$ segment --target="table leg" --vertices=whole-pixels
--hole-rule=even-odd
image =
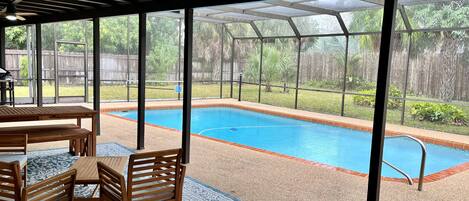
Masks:
[[[1,82],[0,85],[0,105],[5,105],[6,103],[6,84],[5,82]]]
[[[69,151],[72,155],[77,156],[79,156],[81,151],[81,147],[83,146],[80,141],[80,139],[71,139],[73,140],[69,140]],[[82,123],[81,118],[77,118],[77,125],[80,129],[82,127]]]
[[[72,139],[70,140],[69,141],[69,153],[73,155],[75,155],[74,150],[74,140]]]
[[[96,119],[96,115],[93,115],[92,120],[92,133],[90,137],[90,139],[88,139],[88,156],[96,156],[96,143],[97,139],[96,138],[97,130]]]

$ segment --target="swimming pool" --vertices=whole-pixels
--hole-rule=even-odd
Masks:
[[[192,108],[192,116],[191,131],[201,135],[282,154],[346,169],[368,174],[370,152],[371,148],[371,135],[367,132],[304,121],[234,108],[222,107],[211,107],[209,108]],[[384,159],[403,170],[414,178],[418,178],[421,153],[419,144],[404,138],[386,140],[384,150]],[[427,151],[427,157],[425,175],[436,173],[469,161],[469,151],[460,150],[438,145],[426,143]],[[162,109],[160,110],[147,110],[145,119],[147,123],[180,130],[182,126],[182,109]],[[402,178],[403,176],[386,165],[383,165],[382,175],[387,177]],[[135,120],[137,119],[137,111],[130,111],[126,112],[112,112],[111,114]]]

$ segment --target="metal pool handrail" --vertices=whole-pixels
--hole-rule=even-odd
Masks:
[[[407,178],[409,185],[413,185],[413,182],[411,177],[402,170],[393,165],[385,160],[383,160],[383,163],[387,164],[387,165],[395,170]]]
[[[423,187],[424,171],[425,168],[426,154],[427,153],[425,144],[419,139],[415,137],[408,135],[398,135],[396,136],[386,136],[385,139],[404,138],[408,138],[416,142],[420,145],[422,152],[421,162],[420,169],[419,179],[418,190],[421,191],[422,191]],[[401,170],[400,170],[396,167],[383,160],[383,162],[402,174],[409,180],[409,184],[413,185],[412,184],[412,179]]]

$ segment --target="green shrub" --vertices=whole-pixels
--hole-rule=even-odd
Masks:
[[[341,82],[332,80],[318,80],[320,81],[314,80],[310,80],[312,81],[308,81],[307,85],[310,87],[314,88],[327,89],[342,89]]]
[[[467,122],[467,118],[463,110],[455,106],[447,104],[429,103],[418,103],[411,106],[410,112],[413,118],[422,121],[438,122],[447,124],[460,125],[465,125]]]
[[[352,76],[348,76],[346,79],[346,83],[348,91],[349,90],[368,90],[373,89],[377,86],[375,82],[370,82],[358,77]],[[313,88],[330,89],[342,89],[343,87],[343,81],[344,80],[341,79],[337,80],[312,80],[307,83],[308,86]]]
[[[22,79],[27,79],[29,78],[28,69],[28,57],[26,56],[21,56],[19,57],[20,73],[19,78]],[[18,85],[23,86],[28,84],[28,82],[24,80],[20,80],[22,81],[18,81]]]
[[[353,103],[360,106],[373,107],[375,106],[375,98],[376,90],[374,89],[369,89],[367,90],[362,90],[357,93],[363,94],[365,95],[353,95]],[[400,108],[402,104],[401,99],[391,98],[389,98],[388,103],[388,109],[396,109]],[[389,89],[389,97],[402,97],[402,94],[400,90],[396,87],[391,85]]]
[[[350,90],[370,90],[375,88],[377,83],[368,81],[359,77],[353,76],[347,76],[346,81],[347,89]]]

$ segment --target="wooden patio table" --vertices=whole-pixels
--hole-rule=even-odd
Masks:
[[[96,141],[97,125],[96,118],[97,112],[91,109],[81,106],[55,106],[51,107],[0,107],[0,122],[12,122],[29,121],[52,120],[77,119],[77,126],[81,128],[81,119],[86,118],[91,118],[92,122],[92,135],[87,141],[88,145],[87,154],[89,156],[96,156]]]
[[[97,166],[97,161],[101,162],[105,164],[119,173],[124,174],[125,169],[128,164],[128,156],[107,156],[103,157],[81,157],[69,168],[78,170],[77,171],[76,181],[75,184],[99,184],[99,178]],[[99,198],[95,198],[75,198],[76,201],[84,201],[99,200]],[[93,196],[95,193],[93,191]]]

